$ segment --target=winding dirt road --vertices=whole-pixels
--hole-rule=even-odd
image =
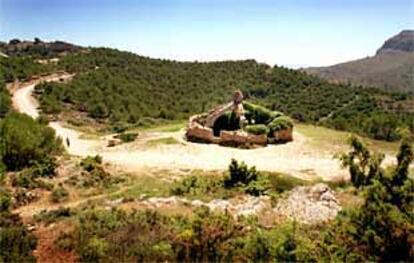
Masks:
[[[59,122],[51,122],[50,125],[64,141],[68,138],[70,142],[70,147],[65,146],[70,155],[83,156],[99,154],[109,163],[114,164],[127,171],[139,171],[144,168],[221,170],[226,169],[232,158],[245,162],[249,165],[254,165],[260,170],[288,173],[294,176],[307,179],[315,179],[319,177],[326,180],[330,180],[347,177],[347,171],[341,169],[338,160],[332,159],[332,152],[327,152],[312,146],[302,134],[295,132],[293,142],[281,145],[273,145],[256,149],[246,150],[207,144],[190,143],[183,140],[184,131],[174,132],[148,133],[141,136],[134,142],[110,148],[106,147],[108,140],[108,136],[97,139],[84,139],[81,132],[66,128]],[[36,83],[27,83],[12,91],[14,107],[19,111],[27,114],[34,118],[39,116],[38,104],[32,95]],[[160,144],[149,147],[145,142],[149,140],[170,137],[178,139],[179,143],[175,144]],[[43,79],[49,81],[55,81],[63,77]]]

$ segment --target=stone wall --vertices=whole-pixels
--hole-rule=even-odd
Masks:
[[[275,139],[269,140],[266,134],[259,135],[255,135],[247,133],[241,130],[235,131],[226,131],[222,130],[220,133],[220,137],[215,137],[211,128],[206,127],[199,123],[203,123],[204,116],[202,115],[195,115],[190,117],[186,133],[186,137],[188,141],[207,143],[212,143],[233,146],[261,145],[264,146],[273,142],[279,143],[284,142],[288,142],[293,140],[292,133],[292,129],[279,131],[274,133]]]
[[[275,142],[288,142],[293,141],[293,130],[292,128],[284,130],[276,131],[273,133]]]

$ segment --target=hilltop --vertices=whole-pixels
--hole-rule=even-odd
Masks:
[[[334,83],[351,83],[355,85],[372,86],[380,87],[385,90],[399,91],[414,92],[413,80],[414,72],[414,30],[404,30],[398,34],[385,41],[385,42],[377,51],[375,56],[356,60],[326,67],[318,67],[303,69],[307,73],[318,76]]]
[[[377,52],[377,54],[384,52],[391,51],[393,51],[414,52],[414,30],[403,30],[398,34],[385,41],[385,42]]]
[[[4,57],[5,56],[25,56],[46,57],[61,56],[66,54],[80,51],[82,48],[76,45],[62,41],[45,42],[39,39],[40,38],[36,38],[32,41],[27,40],[11,39],[8,43],[4,42],[0,42],[0,55]]]

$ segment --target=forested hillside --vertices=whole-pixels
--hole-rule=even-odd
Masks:
[[[92,118],[111,125],[138,124],[143,118],[184,119],[195,113],[203,112],[213,106],[228,101],[234,89],[241,89],[249,99],[272,109],[284,112],[299,121],[315,123],[344,130],[352,131],[379,139],[394,140],[398,138],[397,130],[401,127],[413,128],[412,97],[401,93],[388,93],[374,89],[332,84],[301,72],[280,67],[273,67],[258,63],[253,60],[202,63],[179,62],[147,58],[126,52],[103,48],[91,50],[87,53],[77,53],[68,55],[61,59],[57,67],[77,74],[73,81],[66,84],[46,83],[38,86],[37,91],[40,95],[42,109],[47,113],[56,113],[69,110],[85,112]]]
[[[52,72],[56,69],[56,65],[45,65],[38,63],[36,63],[32,57],[10,57],[8,58],[0,57],[0,79],[6,82],[12,82],[15,80],[20,80],[24,81],[35,75],[38,75],[44,73]]]
[[[24,196],[27,200],[27,188],[34,187],[45,187],[46,184],[41,180],[55,175],[57,166],[56,162],[56,158],[62,151],[61,140],[56,137],[53,129],[40,120],[35,120],[24,114],[17,113],[11,109],[11,100],[9,92],[6,88],[3,73],[5,72],[11,76],[23,76],[19,74],[31,74],[30,68],[22,69],[18,73],[11,67],[6,71],[2,71],[0,77],[0,249],[0,262],[33,262],[34,258],[31,252],[36,246],[37,241],[35,236],[22,221],[20,216],[11,212],[12,206],[21,201]],[[13,197],[6,185],[7,180],[11,180],[9,175],[10,171],[17,175],[11,184],[24,188],[19,196],[18,191],[14,193]]]

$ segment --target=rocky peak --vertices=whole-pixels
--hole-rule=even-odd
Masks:
[[[414,30],[403,30],[398,34],[392,37],[385,41],[381,48],[377,51],[377,54],[384,52],[391,51],[399,51],[410,52],[414,52]]]

